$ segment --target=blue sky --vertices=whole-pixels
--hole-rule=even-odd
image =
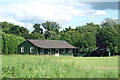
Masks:
[[[51,1],[45,0],[0,0],[0,22],[7,21],[14,24],[26,27],[29,31],[31,31],[33,30],[32,25],[36,23],[40,23],[40,24],[47,21],[54,21],[61,25],[61,29],[63,29],[70,26],[73,28],[74,28],[77,26],[81,26],[87,24],[85,23],[94,22],[95,24],[99,24],[106,18],[110,18],[117,19],[118,17],[118,7],[117,2],[84,2],[80,2],[80,0],[49,0]]]

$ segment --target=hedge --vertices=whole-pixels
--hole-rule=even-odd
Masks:
[[[8,34],[2,33],[2,54],[16,54],[17,52],[17,46],[24,41],[26,40],[22,37],[19,37],[12,34]]]

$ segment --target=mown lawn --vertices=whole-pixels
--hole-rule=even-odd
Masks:
[[[114,67],[118,67],[118,56],[110,57],[58,57],[47,55],[43,56],[35,55],[2,55],[2,78],[36,78],[118,78],[118,69],[111,68]],[[104,68],[99,68],[95,69],[95,67],[111,67],[110,69]]]

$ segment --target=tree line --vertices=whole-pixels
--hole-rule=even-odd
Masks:
[[[1,22],[2,31],[3,37],[2,36],[3,41],[7,40],[8,40],[12,40],[10,42],[12,43],[13,35],[15,36],[14,40],[16,39],[17,40],[13,43],[19,43],[25,40],[26,39],[31,39],[48,40],[64,40],[68,42],[72,45],[79,48],[80,49],[85,51],[86,52],[91,52],[97,49],[96,48],[96,47],[103,48],[101,47],[110,48],[111,52],[116,53],[118,53],[120,44],[119,40],[118,40],[120,35],[118,33],[120,29],[119,30],[118,21],[116,20],[111,18],[107,18],[103,20],[100,25],[96,24],[92,23],[94,22],[88,23],[85,24],[87,25],[79,26],[78,26],[74,29],[69,26],[69,27],[64,29],[60,31],[61,26],[58,23],[54,22],[46,21],[46,22],[41,24],[39,23],[35,23],[33,26],[34,30],[30,33],[28,29],[24,27],[17,25],[15,25],[11,23],[5,22]],[[9,41],[5,44],[4,41],[3,44],[3,52],[9,53],[10,52],[6,52],[4,47],[5,47],[7,43],[8,45],[12,45],[17,46],[16,44],[10,44]],[[46,30],[47,31],[43,32],[43,29],[39,26],[43,26]],[[21,40],[20,36],[24,38]],[[20,38],[20,42],[19,39],[16,37],[18,37]],[[18,40],[19,42],[16,41]],[[14,50],[13,52],[15,52]],[[9,37],[10,36],[12,37]]]

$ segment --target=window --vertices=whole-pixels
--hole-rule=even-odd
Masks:
[[[24,47],[21,47],[21,51],[23,54],[24,50]]]
[[[33,47],[30,47],[30,53],[33,53]]]

